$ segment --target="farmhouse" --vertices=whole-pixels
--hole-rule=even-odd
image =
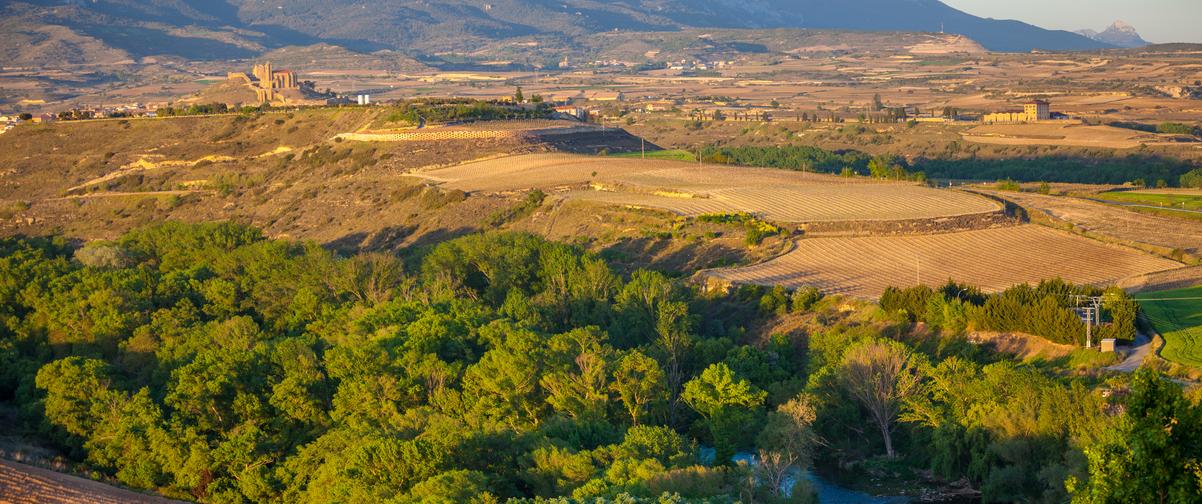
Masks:
[[[982,122],[986,124],[1018,124],[1033,123],[1051,120],[1052,116],[1049,102],[1041,100],[1035,100],[1025,104],[1023,112],[1003,112],[987,114],[982,118]]]

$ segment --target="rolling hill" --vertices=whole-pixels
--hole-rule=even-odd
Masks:
[[[294,0],[282,4],[257,0],[26,0],[6,4],[0,11],[8,33],[35,33],[39,36],[5,37],[0,50],[21,55],[23,48],[39,47],[40,53],[16,59],[54,60],[53,54],[69,55],[74,60],[88,60],[88,54],[127,54],[134,58],[161,55],[203,60],[249,58],[280,47],[329,44],[363,52],[394,50],[416,55],[473,50],[483,44],[516,37],[547,36],[570,40],[578,36],[617,31],[670,31],[688,28],[798,28],[873,31],[941,31],[968,36],[993,51],[1076,50],[1110,46],[1071,32],[1047,30],[1020,22],[980,18],[950,7],[937,0],[756,0],[740,2],[721,0],[448,0],[433,2],[418,0]]]

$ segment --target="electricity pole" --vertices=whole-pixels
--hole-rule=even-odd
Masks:
[[[1092,348],[1092,324],[1094,319],[1093,308],[1087,306],[1084,310],[1086,321],[1086,348]]]
[[[1089,305],[1081,309],[1085,315],[1086,329],[1086,348],[1092,348],[1092,326],[1101,324],[1101,312],[1103,297],[1099,296],[1095,296],[1073,295],[1072,297],[1079,308],[1083,303]]]

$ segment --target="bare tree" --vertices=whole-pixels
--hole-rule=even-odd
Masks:
[[[901,343],[885,340],[871,340],[853,347],[845,353],[839,372],[839,381],[845,391],[870,413],[882,435],[888,458],[896,458],[892,440],[892,433],[902,402],[920,391],[921,382],[919,357]]]
[[[806,394],[801,395],[779,406],[777,410],[769,414],[765,427],[757,440],[757,445],[761,447],[758,453],[759,458],[758,471],[763,482],[772,488],[773,493],[779,496],[784,494],[784,483],[792,469],[807,469],[812,462],[813,447],[822,443],[812,427],[818,413],[812,397]]]

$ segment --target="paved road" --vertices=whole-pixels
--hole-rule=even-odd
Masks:
[[[1132,373],[1139,369],[1146,357],[1151,353],[1152,349],[1151,339],[1143,334],[1139,334],[1136,339],[1127,356],[1122,362],[1105,369],[1120,372]]]

